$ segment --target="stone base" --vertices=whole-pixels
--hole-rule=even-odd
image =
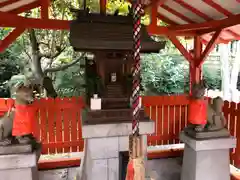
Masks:
[[[215,131],[210,131],[196,132],[194,129],[190,128],[185,128],[184,131],[186,134],[187,135],[195,139],[212,139],[219,138],[230,137],[230,134],[228,130],[224,128],[224,129],[219,130]]]
[[[33,152],[32,151],[32,147],[29,143],[29,145],[23,145],[17,144],[19,145],[14,145],[0,146],[0,155],[13,154],[29,153]]]
[[[0,179],[7,180],[14,180],[18,179],[31,180],[38,180],[37,160],[37,157],[35,152],[31,153],[14,154],[8,155],[0,155]]]
[[[119,173],[120,165],[119,167],[120,159],[120,152],[129,152],[129,136],[132,132],[132,122],[126,122],[124,123],[115,123],[103,124],[87,125],[83,125],[82,130],[83,137],[85,140],[86,145],[85,149],[85,153],[83,169],[83,180],[119,180]],[[154,121],[149,120],[147,121],[140,121],[140,132],[142,139],[142,151],[144,156],[146,157],[147,149],[147,135],[145,134],[150,134],[154,133],[155,127]]]
[[[230,162],[229,157],[229,149],[236,147],[236,139],[231,137],[205,140],[197,140],[187,136],[183,131],[180,135],[180,140],[184,142],[185,144],[183,162],[181,177],[181,180],[230,180],[230,170],[229,166]]]
[[[123,137],[118,137],[98,138],[86,139],[87,143],[87,151],[85,165],[84,163],[85,169],[86,179],[83,180],[119,180],[120,174],[119,176],[119,172],[120,166],[119,168],[120,156],[120,152],[125,152],[129,150],[129,137],[127,136],[121,136]],[[143,149],[145,156],[147,152],[147,135],[143,135],[142,138]]]

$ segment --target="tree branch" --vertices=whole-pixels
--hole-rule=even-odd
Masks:
[[[57,52],[53,55],[50,54],[52,53],[46,54],[41,54],[41,56],[49,59],[54,59],[60,55],[65,49],[66,47],[62,48],[61,50],[61,48],[57,48]]]
[[[86,53],[83,53],[80,58],[77,59],[63,66],[53,68],[49,68],[45,69],[44,74],[55,72],[64,70],[72,66],[78,62],[84,57]]]

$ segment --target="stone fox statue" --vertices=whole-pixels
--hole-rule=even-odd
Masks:
[[[210,131],[220,130],[224,128],[226,128],[227,123],[222,111],[222,110],[224,103],[223,99],[221,97],[217,97],[213,99],[213,103],[212,104],[208,104],[207,113],[207,123],[206,128]]]
[[[25,86],[25,85],[21,83],[14,87],[17,89],[15,90],[16,94],[15,105],[16,108],[11,108],[0,120],[0,145],[21,144],[32,144],[33,148],[38,148],[39,145],[35,139],[32,134],[25,131],[26,134],[23,134],[19,133],[19,131],[18,124],[14,121],[16,121],[15,117],[20,113],[16,112],[20,109],[17,107],[26,107],[31,104],[34,100],[33,89],[32,90],[31,85],[29,86]]]

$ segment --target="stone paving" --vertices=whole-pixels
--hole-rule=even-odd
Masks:
[[[150,176],[149,180],[180,180],[181,164],[181,159],[179,158],[167,158],[165,159],[160,159],[148,160],[147,164],[147,168]],[[44,171],[40,171],[39,174],[40,179],[38,180],[75,180],[76,174],[78,168],[68,168],[64,169],[52,170]]]

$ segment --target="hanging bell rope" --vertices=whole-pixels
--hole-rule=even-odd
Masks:
[[[132,70],[133,82],[133,86],[131,99],[132,115],[132,135],[130,135],[129,140],[129,161],[128,165],[127,170],[126,180],[144,180],[145,178],[144,158],[143,156],[142,149],[141,137],[139,134],[140,109],[141,108],[140,97],[140,53],[141,47],[140,42],[141,20],[141,16],[144,14],[140,0],[136,0],[134,1],[133,2],[133,39],[134,43],[133,50],[133,58],[134,62]]]

